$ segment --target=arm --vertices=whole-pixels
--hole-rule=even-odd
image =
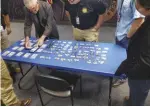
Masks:
[[[150,69],[150,38],[149,37],[150,33],[149,28],[150,30],[150,26],[144,29],[147,29],[143,32],[145,33],[141,35],[141,36],[145,35],[144,36],[141,42],[141,48],[140,57],[138,61],[137,61],[129,72],[134,73],[139,72],[137,71],[142,71]]]
[[[10,21],[8,13],[7,15],[4,15],[4,20],[7,28],[10,28]]]
[[[94,28],[97,32],[98,28],[99,30],[104,21],[104,15],[99,15],[99,17],[97,23]]]
[[[104,14],[106,11],[106,7],[102,2],[98,1],[91,1],[92,6],[94,10],[94,12],[95,12],[99,15],[96,25],[94,26],[94,30],[96,30],[97,32],[98,28],[99,30],[102,25],[104,21]]]
[[[66,16],[68,17],[69,21],[71,21],[71,19],[69,11],[69,6],[68,2],[64,2],[64,7]]]
[[[24,29],[25,43],[25,47],[28,48],[29,47],[30,49],[30,45],[29,38],[31,35],[32,24],[32,20],[30,15],[27,9],[25,8],[24,7],[25,16]]]
[[[46,24],[44,33],[43,34],[40,38],[37,43],[37,46],[42,46],[42,44],[43,44],[46,37],[49,36],[52,31],[52,23],[54,19],[53,20],[54,16],[53,18],[53,12],[51,7],[52,6],[46,3],[45,8],[46,8],[46,12],[48,12],[47,20],[47,24]]]
[[[9,35],[11,33],[10,22],[8,11],[8,8],[4,8],[3,10],[2,8],[2,15],[4,19],[4,22],[6,26],[7,34]]]
[[[117,0],[113,0],[111,5],[109,9],[105,12],[104,17],[104,22],[109,21],[111,18],[112,20],[112,17],[116,14],[117,10]]]
[[[9,15],[7,14],[8,15],[3,15],[5,24],[6,26],[7,34],[8,36],[11,32],[10,23]]]
[[[132,6],[132,12],[134,20],[131,25],[131,27],[127,35],[128,38],[131,38],[133,35],[142,24],[144,22],[144,18],[146,18],[138,12],[135,6],[135,4],[130,5]]]
[[[69,20],[71,20],[70,17],[70,13],[67,11],[65,11],[66,15],[67,16]]]
[[[132,24],[130,29],[127,35],[128,38],[131,38],[133,35],[138,29],[142,24],[144,21],[144,19],[142,18],[137,18],[139,19],[135,19]]]

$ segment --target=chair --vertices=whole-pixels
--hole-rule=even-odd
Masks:
[[[40,99],[42,106],[44,106],[44,101],[43,103],[42,97],[40,92],[41,90],[46,93],[55,97],[60,97],[65,98],[70,97],[71,99],[71,103],[73,107],[74,103],[73,96],[73,91],[75,88],[76,84],[78,80],[79,78],[80,80],[80,96],[82,93],[82,87],[81,76],[75,75],[69,75],[67,72],[65,76],[71,76],[69,77],[73,79],[74,77],[74,81],[72,83],[68,80],[66,80],[62,78],[58,77],[59,76],[54,74],[56,73],[50,75],[40,74],[42,73],[37,73],[35,76],[35,82],[36,86]],[[62,73],[65,74],[65,72]]]

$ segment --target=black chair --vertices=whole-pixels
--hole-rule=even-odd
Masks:
[[[69,77],[71,80],[70,82],[69,79],[66,80],[62,78],[59,77],[62,77],[57,75],[58,74],[60,75],[60,71],[59,73],[51,73],[53,74],[47,75],[39,73],[38,72],[35,76],[35,82],[36,86],[40,99],[42,106],[44,106],[44,101],[43,103],[42,97],[40,92],[41,90],[46,93],[55,97],[60,97],[65,98],[70,97],[71,99],[72,107],[74,104],[73,95],[73,91],[75,88],[77,82],[80,78],[80,96],[82,93],[82,85],[81,76],[77,75],[75,75],[63,72],[63,75],[65,75],[65,77]]]

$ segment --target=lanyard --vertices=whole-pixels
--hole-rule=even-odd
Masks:
[[[76,24],[79,25],[80,24],[79,11],[80,4],[79,3],[76,10],[77,14],[76,19]]]
[[[122,0],[120,10],[119,8],[120,12],[119,10],[119,14],[120,20],[122,15],[121,13],[124,1],[125,0]]]
[[[77,16],[79,16],[79,12],[80,4],[78,4],[76,11],[77,12]]]

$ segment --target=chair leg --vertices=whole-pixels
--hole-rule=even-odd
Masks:
[[[39,94],[39,96],[42,106],[44,106],[44,105],[40,91],[38,85],[36,81],[35,82],[36,86],[38,94]]]
[[[70,89],[71,93],[71,103],[73,107],[74,105],[73,95],[73,91],[71,90]]]
[[[80,96],[82,96],[82,76],[80,76]]]

